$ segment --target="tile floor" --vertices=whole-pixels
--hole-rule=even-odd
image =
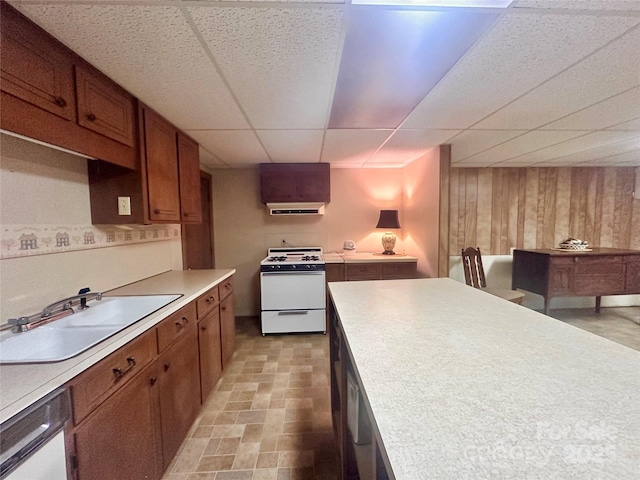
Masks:
[[[332,480],[337,479],[337,466],[330,407],[328,336],[322,334],[274,336],[261,337],[258,319],[254,317],[238,317],[237,322],[236,354],[193,428],[163,480],[292,480],[303,479]]]
[[[333,480],[337,478],[336,453],[333,440],[329,398],[328,337],[323,335],[261,336],[257,317],[237,318],[237,345],[235,357],[193,428],[163,480],[289,480],[302,479]],[[640,307],[623,307],[619,308],[604,308],[599,316],[590,309],[555,309],[550,313],[553,317],[640,351]]]
[[[608,308],[602,308],[600,314],[596,314],[594,309],[557,309],[550,312],[552,317],[606,338],[615,342],[640,351],[640,307],[612,307]]]

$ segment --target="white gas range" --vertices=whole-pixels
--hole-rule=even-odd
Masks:
[[[261,262],[260,269],[261,303],[261,326],[263,335],[275,333],[318,332],[326,333],[326,293],[325,266],[322,247],[278,247],[268,249],[268,257]]]

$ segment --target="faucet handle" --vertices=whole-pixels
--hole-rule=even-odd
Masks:
[[[80,295],[88,293],[91,291],[89,287],[84,287],[79,290],[78,295]]]

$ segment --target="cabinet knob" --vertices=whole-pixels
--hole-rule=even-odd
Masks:
[[[188,318],[186,317],[182,317],[182,321],[184,325],[185,323],[185,326],[188,322]]]
[[[149,379],[149,382],[151,386],[155,385],[156,381],[157,383],[157,378],[158,377],[154,376]]]
[[[206,325],[203,325],[201,328],[202,331],[206,331],[207,328]]]
[[[170,362],[168,362],[163,365],[163,368],[165,372],[168,371],[171,365]]]
[[[90,113],[86,115],[88,120],[93,122],[94,121],[95,121],[97,117],[94,114]]]
[[[54,101],[55,104],[60,107],[66,107],[67,105],[67,103],[65,99],[61,97],[57,97]]]
[[[183,327],[183,323],[179,322],[175,322],[176,327],[179,329]]]

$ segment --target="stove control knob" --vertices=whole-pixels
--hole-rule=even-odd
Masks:
[[[307,265],[306,267],[307,269],[311,269],[313,267],[311,265]]]
[[[296,265],[292,265],[292,269],[296,269],[297,268]]]

